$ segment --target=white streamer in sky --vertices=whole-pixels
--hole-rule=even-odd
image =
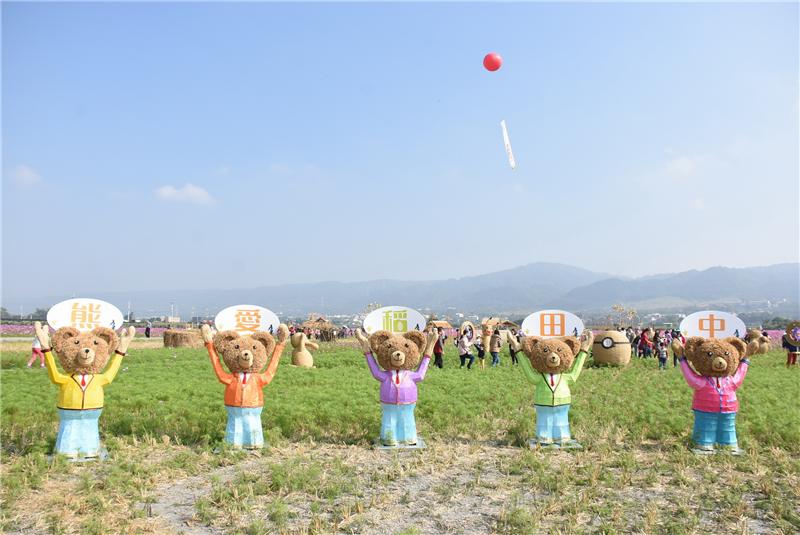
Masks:
[[[508,158],[509,163],[512,170],[516,169],[516,162],[512,150],[508,133],[506,125],[505,120],[501,120],[501,126],[503,135],[503,139],[505,148]]]

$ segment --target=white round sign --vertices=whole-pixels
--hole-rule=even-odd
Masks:
[[[693,313],[684,318],[679,326],[680,330],[686,337],[697,336],[710,339],[732,337],[743,338],[747,332],[744,322],[733,314],[721,311],[713,311],[707,310]]]
[[[278,317],[275,313],[268,309],[257,305],[236,305],[225,308],[216,315],[214,323],[218,331],[225,331],[230,330],[235,331],[240,335],[253,334],[257,332],[267,332],[271,334],[276,334],[280,322]]]
[[[423,331],[426,325],[426,321],[423,315],[417,311],[411,308],[400,306],[386,306],[370,312],[363,321],[363,329],[367,334],[371,334],[380,330],[385,330],[394,333],[404,333],[413,330]]]
[[[123,314],[118,308],[111,304],[101,300],[90,298],[73,298],[58,303],[49,309],[47,316],[47,322],[49,326],[56,330],[63,327],[73,327],[82,332],[92,330],[97,327],[105,327],[116,330],[123,326],[124,319]]]
[[[569,336],[574,336],[579,337],[584,329],[584,324],[581,319],[571,312],[560,310],[543,310],[531,314],[524,319],[521,326],[521,330],[525,336],[533,336],[545,338]]]

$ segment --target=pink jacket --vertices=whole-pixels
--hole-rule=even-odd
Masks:
[[[411,404],[417,402],[417,387],[416,383],[422,381],[425,377],[430,359],[429,355],[424,356],[418,370],[403,370],[399,371],[393,370],[385,371],[380,368],[371,353],[365,354],[371,372],[374,378],[381,382],[380,393],[380,399],[381,403],[390,404]]]
[[[682,372],[688,384],[694,391],[692,409],[705,412],[724,413],[737,412],[739,404],[735,392],[742,384],[749,367],[749,363],[747,359],[742,360],[737,370],[733,376],[719,377],[713,377],[701,376],[690,368],[686,358],[681,358],[680,363]]]

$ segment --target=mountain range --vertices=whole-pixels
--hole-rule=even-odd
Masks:
[[[182,317],[187,318],[192,309],[196,315],[213,314],[222,308],[237,303],[261,304],[283,315],[303,315],[312,311],[327,314],[351,314],[363,310],[368,303],[400,304],[438,313],[459,312],[474,314],[519,314],[545,308],[563,308],[577,313],[606,311],[617,302],[642,311],[691,311],[701,308],[718,308],[743,312],[766,307],[792,314],[800,309],[800,263],[787,263],[762,267],[734,268],[720,267],[636,278],[624,278],[567,265],[551,263],[532,263],[516,268],[477,276],[431,281],[376,280],[363,282],[324,282],[260,287],[249,289],[225,289],[164,291],[97,292],[91,296],[113,302],[124,312],[130,300],[137,316],[163,315],[174,302]],[[46,307],[70,296],[53,296],[31,305]]]

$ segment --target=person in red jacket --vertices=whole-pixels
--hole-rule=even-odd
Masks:
[[[444,344],[447,337],[445,336],[441,327],[436,327],[438,334],[438,338],[436,342],[433,350],[434,356],[434,366],[440,369],[444,368],[443,367],[443,362]]]
[[[782,340],[782,347],[787,350],[787,358],[786,367],[788,368],[797,364],[797,358],[800,353],[800,321],[790,322],[786,329],[786,332]]]
[[[650,339],[651,329],[647,329],[642,332],[639,342],[640,353],[646,358],[652,357],[653,343]]]

